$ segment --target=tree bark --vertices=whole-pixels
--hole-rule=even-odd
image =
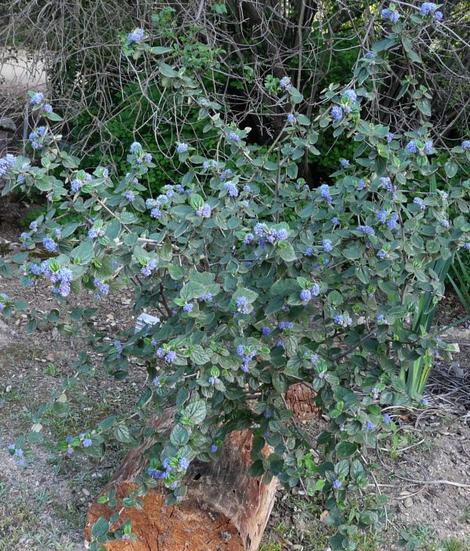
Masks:
[[[250,430],[232,432],[226,439],[220,456],[212,463],[194,462],[189,469],[186,484],[188,488],[187,498],[180,504],[172,506],[165,505],[165,491],[162,486],[151,490],[142,498],[143,505],[141,509],[123,508],[119,520],[114,529],[127,520],[131,520],[133,533],[138,537],[135,541],[114,540],[104,545],[106,551],[257,551],[274,504],[278,481],[274,477],[267,485],[258,477],[250,476],[252,437]],[[146,468],[146,452],[153,443],[150,439],[131,451],[109,485],[116,487],[119,511],[121,501],[136,485],[133,480]],[[302,383],[291,387],[286,395],[286,401],[297,419],[310,419],[318,413],[318,408],[312,403],[314,392]],[[107,506],[94,503],[89,510],[86,535],[89,539],[91,527],[101,515],[109,519],[113,512]],[[171,423],[174,414],[170,411],[155,422],[154,427],[157,432],[165,431]],[[264,452],[269,455],[269,448]]]

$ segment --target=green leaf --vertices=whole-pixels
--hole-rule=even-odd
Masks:
[[[89,264],[93,257],[93,240],[88,239],[84,241],[78,246],[71,251],[70,255],[74,262],[82,265]]]
[[[458,166],[457,163],[450,159],[444,165],[445,172],[448,178],[452,178],[456,175],[458,170]]]
[[[94,524],[91,531],[93,537],[96,538],[102,538],[102,537],[107,535],[109,528],[109,522],[103,517],[99,517],[97,521]]]
[[[206,404],[203,400],[197,400],[188,404],[188,406],[183,410],[183,414],[190,422],[192,424],[198,425],[202,423],[205,418],[207,413]]]
[[[177,424],[173,429],[170,435],[170,442],[175,446],[179,448],[187,444],[189,440],[189,433],[186,428],[179,424]]]
[[[116,439],[120,442],[125,443],[129,443],[133,442],[133,439],[127,426],[121,423],[121,424],[117,425],[114,430],[114,435]]]
[[[297,257],[295,251],[293,247],[290,243],[285,241],[281,241],[277,246],[277,250],[279,251],[279,256],[286,262],[293,262]]]
[[[341,441],[336,447],[336,451],[338,458],[346,458],[350,457],[357,451],[358,447],[359,446],[355,443],[345,441]]]
[[[201,345],[195,345],[191,350],[190,355],[190,359],[197,365],[202,365],[206,364],[210,361],[211,357],[204,349]]]

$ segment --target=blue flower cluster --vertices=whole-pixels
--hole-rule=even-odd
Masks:
[[[281,78],[279,84],[280,88],[287,91],[291,89],[292,87],[292,83],[290,77],[286,76],[285,76]]]
[[[332,199],[330,192],[330,188],[328,184],[322,184],[319,188],[320,196],[329,204],[331,204],[333,200]]]
[[[175,362],[177,358],[177,356],[176,352],[172,351],[168,351],[163,348],[164,347],[158,347],[156,351],[156,356],[161,359],[163,359],[169,364],[171,364]]]
[[[36,92],[31,96],[30,103],[32,106],[36,106],[41,104],[44,100],[45,99],[44,94],[40,92]]]
[[[304,289],[300,292],[299,297],[302,302],[307,303],[311,301],[312,299],[320,294],[320,288],[319,284],[315,283],[310,289]]]
[[[426,16],[432,15],[434,19],[434,21],[438,22],[442,21],[443,17],[443,15],[442,11],[438,10],[438,5],[432,2],[425,2],[420,6],[420,11],[421,15]]]
[[[394,230],[398,228],[398,223],[399,217],[396,212],[389,213],[386,209],[382,209],[377,212],[377,217],[380,223],[385,224],[390,230]]]
[[[6,156],[0,159],[0,178],[5,176],[11,168],[15,165],[17,158],[17,157],[11,154],[7,154]]]
[[[183,142],[184,143],[178,143],[176,147],[176,150],[178,154],[183,154],[187,153],[189,149],[189,145],[188,144]]]
[[[132,44],[136,43],[136,44],[140,43],[144,40],[145,36],[145,32],[144,29],[140,28],[136,28],[131,32],[127,35],[127,42],[129,45]]]
[[[93,283],[97,291],[98,292],[96,294],[97,298],[102,298],[107,295],[108,295],[109,291],[109,285],[103,282],[99,279],[98,278],[94,278]]]
[[[470,140],[463,140],[461,144],[461,148],[465,151],[470,151]]]
[[[346,328],[352,325],[352,320],[348,313],[344,314],[336,314],[334,317],[334,322],[335,324]]]
[[[271,228],[266,224],[262,223],[257,223],[254,228],[254,235],[251,233],[247,234],[244,239],[244,244],[249,244],[253,242],[257,239],[257,243],[261,246],[264,246],[268,243],[273,245],[281,241],[285,241],[288,237],[288,233],[287,229],[283,228],[279,229]]]
[[[211,206],[207,203],[204,204],[204,205],[196,210],[196,215],[202,218],[210,218],[211,216],[212,211]]]
[[[424,200],[418,197],[415,197],[413,200],[413,204],[414,204],[419,207],[420,210],[425,210],[426,208],[426,206]]]
[[[247,297],[243,296],[238,296],[235,301],[237,312],[238,312],[245,315],[250,313],[249,303]]]
[[[393,24],[397,22],[400,18],[400,13],[396,10],[394,5],[391,5],[391,7],[382,9],[381,14],[381,16],[383,20],[387,20]]]
[[[92,176],[90,174],[86,173],[85,174],[78,176],[71,181],[71,189],[72,193],[78,193],[84,184],[89,183],[93,180]]]
[[[147,164],[151,163],[153,159],[152,155],[144,150],[142,146],[139,142],[133,142],[129,149],[130,154],[135,157],[131,160],[138,165]]]
[[[255,357],[257,352],[253,350],[248,350],[245,346],[240,344],[236,349],[237,354],[242,360],[241,370],[245,373],[249,371],[249,363],[252,362]]]
[[[4,311],[4,310],[9,299],[8,295],[4,293],[0,293],[0,312]]]
[[[29,268],[29,273],[34,276],[39,277],[44,277],[54,284],[54,293],[66,298],[70,294],[72,277],[72,271],[66,267],[62,267],[58,270],[54,271],[51,270],[48,260],[45,260],[39,264],[31,264]]]
[[[234,182],[230,181],[226,181],[224,184],[224,187],[230,197],[234,198],[238,197],[239,193],[237,186]]]
[[[29,139],[31,146],[34,150],[38,150],[45,146],[45,140],[47,132],[47,128],[44,126],[40,126],[29,134]]]
[[[359,225],[358,227],[357,225],[357,230],[361,233],[368,236],[373,236],[375,235],[375,231],[371,226],[367,225]]]
[[[332,116],[333,121],[338,122],[342,120],[344,115],[343,110],[339,105],[333,105],[330,110],[331,118]]]
[[[143,277],[149,277],[156,268],[157,267],[157,263],[155,259],[149,259],[145,265],[141,268],[140,272]]]

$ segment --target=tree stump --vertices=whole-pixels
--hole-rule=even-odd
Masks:
[[[186,480],[188,494],[182,503],[172,506],[165,505],[165,491],[162,486],[151,490],[142,498],[143,505],[142,509],[122,508],[120,518],[114,529],[127,520],[131,520],[133,533],[138,537],[135,541],[114,540],[103,545],[109,551],[257,551],[274,504],[278,482],[275,477],[267,484],[263,484],[261,478],[250,476],[252,432],[246,430],[233,432],[227,437],[220,455],[213,463],[194,462],[190,467]],[[130,452],[110,484],[116,488],[119,509],[119,500],[125,497],[135,486],[134,478],[146,468],[145,452],[153,443],[149,440]],[[314,392],[303,384],[290,387],[285,399],[298,418],[306,419],[311,418],[319,412],[313,402]],[[113,512],[105,505],[93,503],[89,511],[85,537],[89,539],[91,527],[101,515],[108,519]],[[155,422],[155,431],[165,431],[173,417],[171,411]],[[264,451],[269,455],[269,448]]]

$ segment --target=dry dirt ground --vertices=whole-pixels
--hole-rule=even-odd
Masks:
[[[72,409],[68,415],[51,420],[46,430],[46,444],[27,450],[25,466],[18,466],[6,448],[23,432],[31,429],[34,411],[61,387],[62,378],[74,374],[73,365],[80,351],[89,350],[86,340],[77,336],[63,336],[54,330],[43,330],[28,334],[25,318],[0,325],[0,551],[80,551],[84,549],[82,528],[88,504],[111,475],[122,457],[123,450],[110,449],[104,460],[98,461],[77,457],[71,459],[57,458],[47,443],[81,431],[113,412],[125,407],[137,396],[145,378],[143,366],[134,366],[131,382],[116,382],[101,369],[98,354],[92,353],[95,371],[85,384],[71,389],[66,395]],[[460,325],[449,338],[460,343],[462,352],[451,362],[436,365],[429,389],[429,408],[404,413],[399,432],[387,446],[370,455],[369,460],[376,465],[376,488],[390,497],[387,529],[381,533],[366,535],[358,544],[362,551],[422,550],[427,551],[470,551],[470,330]],[[304,497],[296,487],[291,493],[280,492],[262,546],[262,551],[327,551],[328,528],[320,519],[324,518],[322,503]],[[133,322],[129,296],[121,293],[96,303],[92,296],[79,296],[75,301],[98,307],[94,322],[97,328],[111,334]],[[48,288],[23,289],[15,279],[6,279],[0,275],[0,292],[25,299],[37,309],[46,310],[55,304]],[[16,208],[0,209],[0,255],[5,254],[21,229]],[[438,319],[445,324],[462,314],[449,298]]]

